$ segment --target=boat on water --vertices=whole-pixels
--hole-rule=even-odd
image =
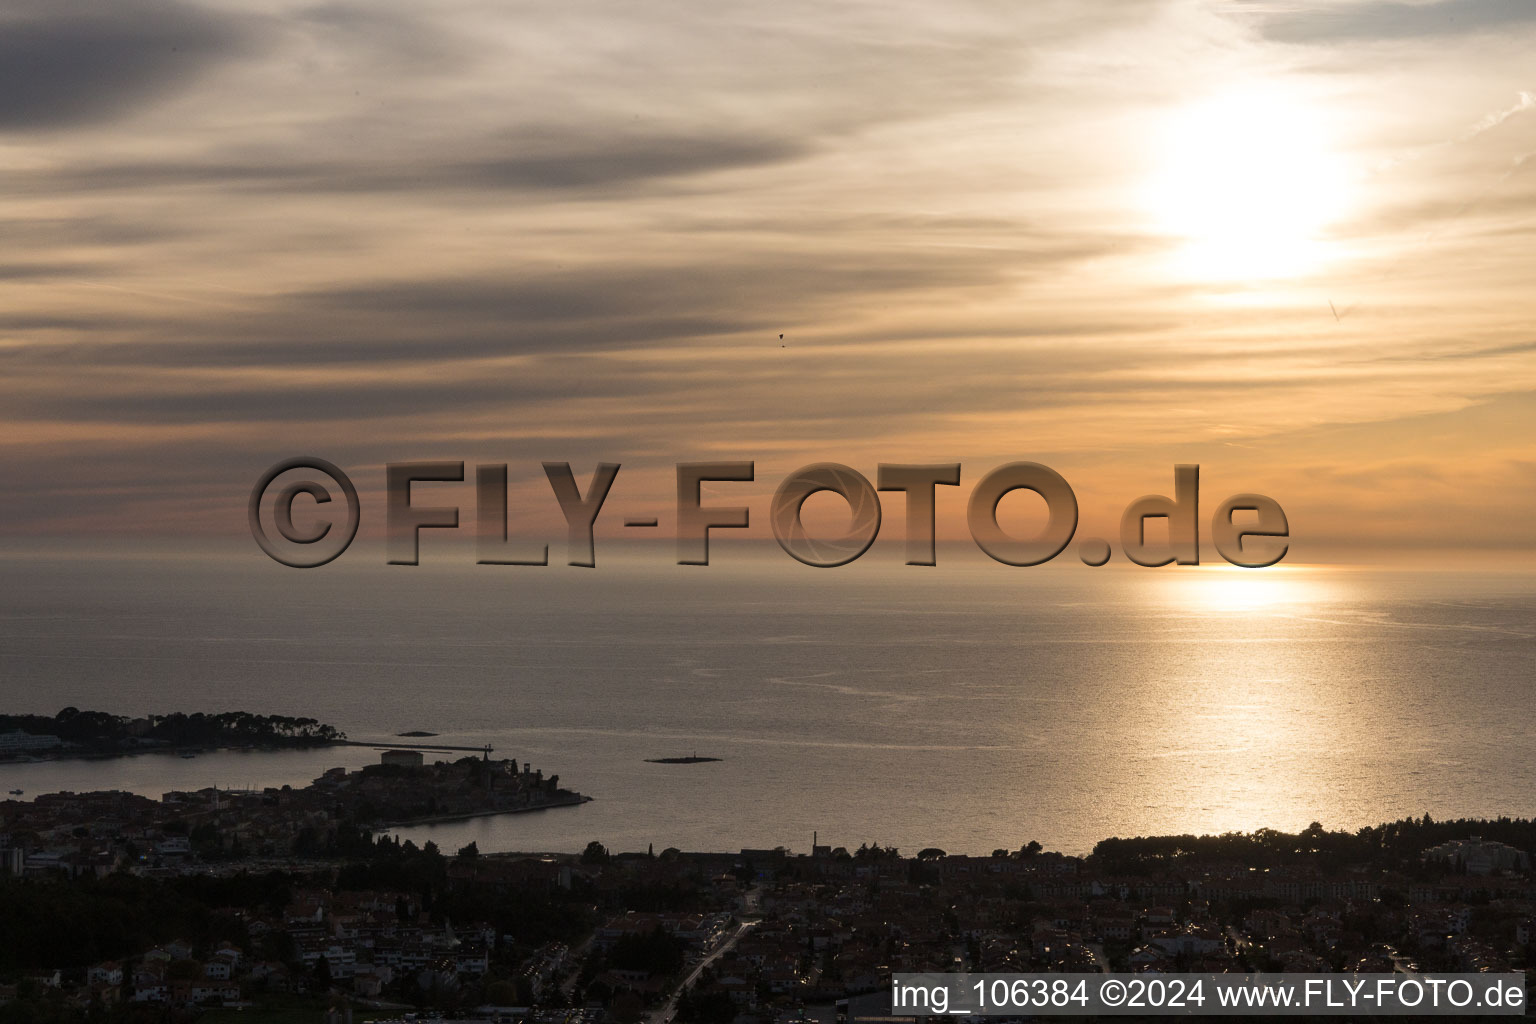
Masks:
[[[182,759],[192,759],[197,756],[195,752],[184,752],[179,755]]]
[[[14,789],[9,791],[10,795],[17,796],[23,795],[23,790],[19,789]]]

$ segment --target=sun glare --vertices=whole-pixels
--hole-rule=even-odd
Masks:
[[[1235,91],[1185,106],[1170,116],[1159,138],[1160,152],[1147,192],[1147,206],[1158,229],[1182,241],[1179,262],[1184,273],[1204,279],[1237,279],[1294,276],[1317,269],[1327,258],[1325,230],[1347,207],[1349,177],[1345,164],[1330,143],[1323,115],[1307,101],[1274,88]]]
[[[1203,565],[1199,568],[1168,575],[1166,582],[1165,599],[1175,606],[1208,614],[1233,614],[1238,615],[1312,609],[1332,598],[1332,587],[1314,571],[1292,567],[1274,567],[1258,570],[1221,565]]]

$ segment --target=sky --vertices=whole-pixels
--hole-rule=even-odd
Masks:
[[[621,462],[612,507],[670,525],[676,462],[755,459],[755,483],[712,485],[709,500],[751,505],[758,536],[776,483],[804,463],[962,462],[961,487],[940,491],[940,533],[963,537],[964,495],[993,466],[1020,459],[1048,464],[1071,482],[1087,531],[1112,536],[1122,507],[1142,493],[1171,493],[1175,462],[1202,465],[1202,515],[1234,492],[1266,493],[1286,508],[1299,558],[1528,557],[1536,548],[1536,75],[1536,6],[1519,0],[1272,2],[1160,0],[818,4],[522,2],[9,0],[0,24],[0,536],[23,540],[246,537],[245,499],[263,469],[293,455],[319,455],[347,469],[363,494],[365,533],[381,525],[384,463],[432,458],[510,464],[510,531],[539,538],[561,521],[539,462],[569,461],[583,485],[598,461]],[[1023,534],[1038,512],[1022,498],[1003,514]],[[473,484],[440,492],[469,507]]]

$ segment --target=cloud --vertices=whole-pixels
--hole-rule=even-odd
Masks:
[[[506,143],[506,152],[462,159],[449,154],[414,161],[318,160],[302,158],[105,162],[8,175],[8,188],[42,195],[62,189],[85,193],[198,188],[291,194],[408,193],[417,199],[434,193],[555,192],[625,196],[653,182],[719,171],[761,166],[795,159],[812,151],[806,141],[770,137],[750,138],[728,133],[713,135],[645,135],[619,131],[600,141],[586,133],[553,139],[543,132]]]
[[[96,290],[108,304],[100,316],[45,307],[29,312],[18,299],[0,318],[0,330],[51,332],[0,347],[0,370],[15,383],[24,372],[48,376],[78,366],[152,375],[164,371],[333,373],[398,372],[411,365],[452,373],[456,364],[539,357],[620,354],[662,358],[733,349],[779,351],[775,335],[788,330],[799,355],[825,347],[831,338],[842,350],[941,339],[958,329],[952,317],[929,312],[874,332],[860,322],[857,309],[940,306],[964,307],[969,296],[988,294],[1113,251],[1113,238],[1038,239],[1010,250],[956,247],[916,247],[891,251],[846,243],[816,251],[706,252],[661,263],[614,260],[561,270],[537,264],[449,277],[367,277],[285,291],[229,305],[142,303],[132,314],[116,304],[117,290]],[[1106,310],[1095,316],[1063,318],[1045,313],[965,326],[974,337],[1070,339],[1168,326],[1131,311]],[[93,419],[91,393],[77,380],[78,400],[55,396],[38,408]],[[116,372],[98,383],[108,391],[127,382]],[[136,399],[141,415],[153,418],[153,402]],[[584,367],[585,381],[604,371],[597,363]],[[808,337],[825,339],[812,350],[801,349]],[[458,405],[445,395],[435,396],[446,408]],[[215,400],[207,412],[216,419],[222,407]]]
[[[516,154],[453,165],[438,170],[434,176],[439,185],[496,189],[510,188],[567,190],[605,187],[718,170],[761,165],[793,159],[810,151],[806,144],[786,139],[751,139],[727,137],[660,137],[617,139],[596,147],[572,148],[547,154]]]
[[[1369,42],[1468,35],[1536,23],[1536,6],[1525,0],[1443,0],[1430,3],[1375,2],[1314,5],[1270,15],[1263,23],[1263,34],[1269,39],[1289,43]]]
[[[17,281],[21,280],[68,277],[90,272],[93,268],[82,264],[47,263],[41,262],[19,263],[0,263],[0,281]]]
[[[814,4],[482,0],[196,0],[14,0],[0,18],[1,173],[0,468],[11,482],[0,521],[19,530],[73,503],[106,529],[239,529],[249,481],[276,457],[312,450],[359,469],[410,456],[529,461],[545,458],[651,460],[663,502],[671,460],[711,456],[803,461],[950,458],[1098,462],[1106,488],[1131,460],[1155,466],[1241,452],[1244,482],[1265,488],[1277,436],[1315,425],[1397,421],[1406,411],[1459,409],[1493,389],[1536,387],[1527,349],[1530,179],[1501,180],[1452,238],[1414,244],[1382,283],[1374,235],[1465,216],[1468,197],[1508,167],[1532,105],[1516,32],[1466,38],[1419,64],[1397,51],[1328,53],[1275,45],[1202,0]],[[1365,160],[1438,139],[1444,156],[1378,182],[1325,242],[1330,258],[1287,283],[1189,279],[1172,259],[1178,242],[1153,229],[1138,189],[1156,161],[1160,118],[1255,76],[1273,76],[1304,114],[1337,123],[1339,156]],[[1484,25],[1523,16],[1485,4],[1340,4],[1308,16],[1265,3],[1271,33],[1320,40],[1385,38],[1448,13]],[[1332,433],[1310,448],[1308,464],[1343,466],[1354,453]],[[1364,312],[1339,322],[1328,299]]]
[[[111,120],[126,114],[172,90],[184,86],[209,63],[239,51],[251,36],[244,24],[174,0],[114,0],[110,3],[67,0],[61,3],[12,3],[0,18],[0,131],[20,132],[62,128]]]
[[[1522,90],[1517,95],[1516,102],[1508,108],[1489,113],[1457,140],[1465,141],[1502,124],[1510,118],[1536,105],[1536,94]]]

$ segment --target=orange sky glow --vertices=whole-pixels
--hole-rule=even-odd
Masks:
[[[767,536],[767,502],[780,478],[808,462],[845,462],[873,479],[878,462],[962,462],[962,486],[940,491],[940,535],[964,536],[964,498],[985,471],[1014,459],[1049,464],[1076,488],[1085,534],[1113,535],[1121,508],[1141,493],[1171,493],[1174,463],[1200,463],[1204,517],[1229,493],[1257,490],[1285,506],[1299,559],[1347,560],[1366,552],[1409,561],[1461,551],[1525,560],[1536,545],[1536,7],[1493,0],[1280,2],[1049,0],[1041,3],[581,4],[129,0],[108,6],[23,0],[0,18],[0,402],[0,536],[245,536],[245,496],[264,468],[291,455],[317,454],[349,470],[364,493],[366,532],[382,520],[383,463],[428,458],[511,464],[512,533],[562,539],[541,460],[570,461],[583,485],[598,461],[621,462],[611,516],[656,514],[668,532],[676,462],[752,458],[757,482],[719,486],[710,501],[754,506],[754,536]],[[900,536],[901,500],[892,496],[884,528]]]

